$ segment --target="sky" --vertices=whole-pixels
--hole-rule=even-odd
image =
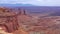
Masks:
[[[60,0],[0,0],[0,4],[20,4],[18,3],[26,4],[30,4],[40,6],[60,6]]]

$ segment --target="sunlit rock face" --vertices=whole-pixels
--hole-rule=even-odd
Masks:
[[[5,27],[0,27],[0,34],[14,34],[12,33],[7,33],[4,28]]]
[[[8,32],[12,32],[16,30],[18,30],[18,25],[17,18],[17,14],[14,12],[9,11],[7,8],[0,8],[0,26],[4,26],[6,31]]]
[[[16,34],[18,33],[18,34],[27,34],[27,32],[25,32],[24,30],[18,29],[20,26],[19,24],[20,24],[20,21],[21,19],[19,20],[19,23],[18,20],[20,17],[19,18],[17,16],[21,16],[22,15],[25,16],[26,14],[25,14],[25,11],[24,12],[22,11],[22,12],[14,12],[15,10],[11,11],[11,9],[8,8],[0,8],[0,26],[1,28],[0,28],[1,34],[3,32],[3,34],[7,33],[6,34],[12,34],[14,32],[14,34],[15,34],[15,31],[16,31]],[[16,30],[17,30],[17,31]],[[19,33],[18,32],[19,32]]]

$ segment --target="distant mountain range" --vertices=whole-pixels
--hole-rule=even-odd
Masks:
[[[35,6],[31,4],[0,4],[0,6],[6,6],[4,7],[8,6],[6,7],[12,6],[14,7],[19,6],[17,7],[22,6]]]
[[[15,8],[21,8],[27,10],[28,13],[29,11],[29,14],[45,14],[43,15],[48,14],[50,16],[60,16],[60,6],[37,6],[30,4],[0,4],[0,8],[1,6],[4,7],[2,6],[7,7],[11,8],[9,7]]]

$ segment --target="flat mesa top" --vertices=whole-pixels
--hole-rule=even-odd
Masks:
[[[6,8],[0,8],[0,16],[12,16],[16,15],[16,13],[12,11],[8,11],[10,10]]]
[[[7,13],[3,12],[5,13],[0,13],[0,16],[12,16],[17,15],[15,13],[11,12],[5,12]]]

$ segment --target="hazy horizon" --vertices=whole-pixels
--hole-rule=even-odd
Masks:
[[[38,6],[60,6],[60,0],[0,0],[0,4],[30,4]]]

